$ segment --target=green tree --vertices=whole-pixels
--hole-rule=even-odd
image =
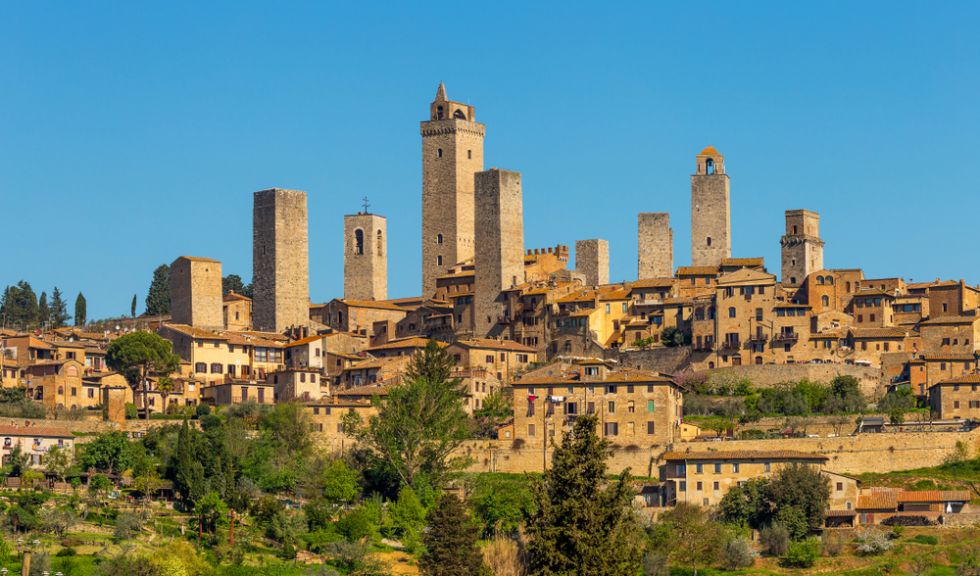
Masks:
[[[76,298],[74,309],[74,322],[75,326],[83,326],[86,324],[87,316],[87,303],[83,293],[80,292]]]
[[[110,368],[123,374],[136,394],[141,397],[146,419],[149,417],[146,394],[147,378],[152,375],[165,376],[177,370],[179,366],[179,357],[173,353],[171,343],[158,335],[150,332],[133,332],[113,340],[106,352],[106,362]]]
[[[694,576],[698,574],[698,566],[705,566],[717,561],[723,549],[724,535],[721,525],[711,519],[703,508],[681,501],[673,508],[662,514],[658,523],[651,528],[651,536],[654,549],[666,550],[669,562],[691,567]]]
[[[4,326],[11,326],[23,329],[32,329],[38,325],[39,315],[39,309],[36,295],[28,281],[21,280],[15,285],[7,287],[0,302],[0,322]]]
[[[661,341],[665,347],[676,347],[684,345],[685,341],[684,333],[678,328],[673,326],[671,326],[664,329],[661,334]]]
[[[564,436],[561,445],[555,448],[551,468],[539,479],[532,482],[535,510],[527,515],[527,531],[531,576],[570,576],[578,574],[598,574],[610,576],[634,576],[640,569],[643,550],[642,535],[631,505],[634,494],[628,469],[613,480],[606,481],[606,459],[611,451],[608,442],[596,435],[597,419],[593,416],[585,416],[576,420],[573,430]]]
[[[497,430],[513,416],[513,390],[508,387],[493,392],[487,396],[481,406],[473,412],[475,435],[481,438],[496,438]]]
[[[130,314],[131,312],[131,318],[135,318],[136,317],[137,305],[137,296],[138,295],[134,294],[131,301]]]
[[[826,411],[832,413],[855,413],[863,411],[866,407],[866,399],[860,390],[860,384],[857,378],[849,375],[840,375],[831,380],[831,395]]]
[[[444,481],[448,473],[461,467],[464,461],[449,456],[469,435],[469,422],[463,408],[464,391],[460,379],[451,376],[454,359],[433,341],[412,358],[402,384],[392,387],[385,399],[375,400],[378,412],[365,426],[347,421],[348,431],[369,446],[400,479],[405,484],[415,487],[421,476],[437,486]]]
[[[62,293],[58,287],[54,287],[50,304],[48,321],[53,328],[59,328],[65,326],[71,317],[67,312],[67,304],[64,300]]]
[[[909,387],[900,387],[886,394],[878,403],[878,410],[888,414],[891,423],[896,424],[900,424],[904,421],[906,413],[914,409],[916,405],[916,401]]]
[[[155,268],[145,302],[146,310],[146,314],[152,316],[169,314],[171,309],[170,286],[170,269],[168,265],[163,264]]]
[[[44,459],[45,469],[48,473],[53,475],[63,483],[72,465],[71,457],[71,453],[61,448],[54,447],[49,450]]]
[[[460,500],[454,495],[445,493],[427,517],[427,529],[423,538],[425,550],[418,561],[422,574],[428,576],[478,576],[484,572],[483,556],[478,546],[479,532]]]
[[[223,294],[226,295],[232,292],[239,294],[244,294],[245,288],[241,277],[236,274],[231,274],[222,278],[222,284]]]
[[[42,291],[38,301],[38,324],[46,329],[50,320],[51,312],[48,303],[46,292]]]
[[[119,473],[132,467],[135,461],[134,452],[134,446],[129,440],[124,432],[118,431],[110,431],[99,434],[91,441],[80,446],[80,453],[78,457],[78,462],[84,470],[94,470],[111,474]]]

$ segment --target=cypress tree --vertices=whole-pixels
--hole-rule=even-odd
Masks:
[[[469,516],[460,500],[454,495],[446,493],[441,498],[436,507],[431,510],[427,517],[427,529],[423,537],[425,551],[420,558],[419,563],[422,574],[426,576],[478,576],[485,573],[482,554],[478,547],[479,529]]]
[[[51,313],[50,309],[48,305],[46,292],[42,292],[39,299],[38,308],[38,322],[41,327],[46,327],[50,319]]]
[[[151,315],[160,315],[169,314],[171,306],[170,289],[170,269],[168,265],[164,264],[159,266],[155,269],[145,302],[146,306],[146,314]]]
[[[138,295],[134,294],[131,303],[131,317],[134,318],[136,317],[137,301],[137,296]]]
[[[83,293],[79,292],[75,302],[74,312],[75,326],[83,326],[86,324],[87,316],[87,303]]]
[[[59,328],[65,326],[70,318],[67,312],[67,304],[64,300],[61,292],[58,287],[54,287],[51,300],[48,319],[53,328]]]
[[[578,418],[572,431],[565,435],[560,446],[555,449],[552,466],[541,479],[531,484],[537,508],[528,518],[527,527],[530,576],[572,576],[583,574],[602,576],[635,576],[640,570],[644,544],[641,529],[634,515],[631,504],[634,495],[628,469],[611,481],[606,480],[606,458],[610,452],[608,442],[596,435],[597,419],[593,416]]]

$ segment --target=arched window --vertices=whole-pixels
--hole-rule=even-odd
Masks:
[[[383,232],[379,229],[376,235],[376,247],[378,256],[383,256]]]
[[[827,284],[832,285],[834,285],[834,278],[831,276],[827,276],[825,279]]]
[[[819,285],[823,285],[824,283],[824,277],[822,276],[817,276],[816,279],[817,284]]]
[[[454,112],[454,118],[466,120],[467,119],[465,114],[462,110],[458,109]]]
[[[823,295],[821,298],[821,302],[824,307],[829,307],[829,303],[830,303],[828,295]]]
[[[440,245],[442,245],[444,242],[444,238],[442,234],[440,232],[436,237],[436,243]]]
[[[437,119],[444,119],[444,107],[441,105],[437,107]]]
[[[714,163],[712,158],[708,158],[705,163],[705,170],[706,174],[711,175],[715,173]]]
[[[710,236],[706,238],[706,243],[708,247],[711,247],[712,243],[712,239]]]
[[[354,233],[354,255],[364,255],[364,233],[362,229],[356,229]]]
[[[438,158],[442,158],[443,154],[443,150],[440,148],[438,148],[437,151],[437,156]]]

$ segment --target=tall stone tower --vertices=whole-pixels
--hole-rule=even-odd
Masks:
[[[655,278],[673,277],[673,238],[669,218],[669,213],[646,213],[638,213],[638,279]]]
[[[181,256],[170,265],[170,289],[172,322],[198,327],[220,329],[224,327],[222,288],[222,262],[208,258]]]
[[[435,100],[430,104],[430,119],[421,123],[423,167],[422,297],[431,297],[435,291],[436,279],[450,267],[474,256],[474,175],[483,170],[483,145],[485,126],[475,121],[475,107],[447,100],[444,84],[440,83]]]
[[[781,239],[782,253],[782,285],[789,287],[799,287],[805,278],[812,272],[823,269],[823,252],[824,242],[819,236],[819,213],[807,210],[799,209],[785,211],[786,231]]]
[[[696,172],[691,178],[692,208],[692,266],[715,266],[720,264],[722,259],[729,258],[731,254],[730,191],[729,179],[725,172],[724,157],[713,146],[708,146],[696,156]]]
[[[253,210],[253,324],[257,330],[281,332],[292,326],[308,326],[309,322],[308,226],[306,192],[274,188],[254,193]]]
[[[494,335],[494,328],[505,310],[500,292],[524,282],[523,216],[521,178],[521,173],[495,169],[475,174],[476,201],[477,205],[475,235],[476,240],[474,302],[475,330],[477,336]]]
[[[384,216],[362,212],[355,215],[345,215],[344,220],[344,293],[345,299],[366,300],[387,300],[387,221]]]
[[[576,247],[575,264],[576,270],[585,276],[586,285],[593,286],[609,284],[609,245],[607,240],[602,239],[576,240]]]

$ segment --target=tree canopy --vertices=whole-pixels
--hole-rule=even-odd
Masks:
[[[147,315],[162,315],[169,314],[171,309],[170,282],[170,269],[168,265],[162,264],[154,270],[152,279],[147,294],[145,302]]]

